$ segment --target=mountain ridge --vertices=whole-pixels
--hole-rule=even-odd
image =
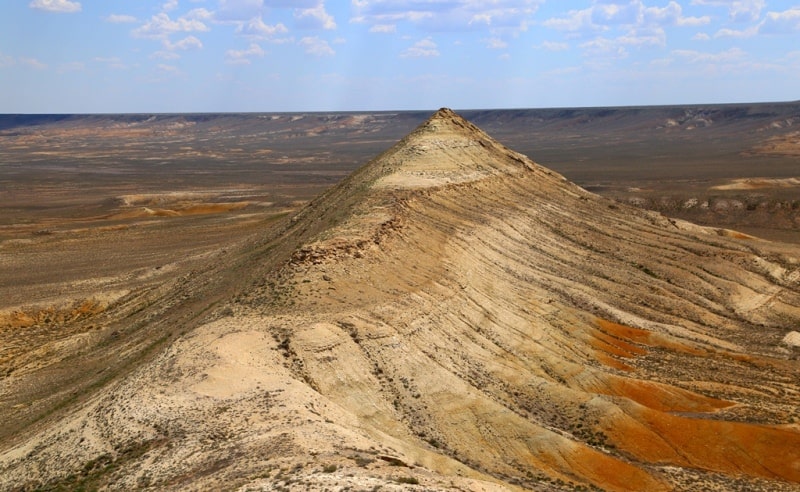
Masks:
[[[800,478],[800,422],[791,420],[800,398],[796,382],[797,360],[778,345],[788,326],[800,322],[800,259],[778,246],[670,219],[595,196],[501,145],[451,111],[442,108],[415,131],[289,219],[272,236],[251,240],[238,255],[243,274],[236,294],[149,361],[67,413],[60,425],[0,453],[1,485],[19,484],[76,483],[75,473],[104,487],[234,488],[260,490],[303,485],[316,491],[330,486],[395,487],[416,482],[428,490],[567,489],[652,490],[747,487],[789,491]],[[232,268],[228,258],[217,269]]]

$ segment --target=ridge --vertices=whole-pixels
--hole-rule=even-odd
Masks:
[[[492,175],[521,173],[532,169],[536,166],[530,159],[507,148],[449,108],[441,108],[385,154],[370,164],[379,167],[380,178],[373,184],[377,188],[424,188],[475,181]]]
[[[142,325],[158,328],[159,304],[221,274],[242,276],[226,295],[218,286],[198,293],[193,306],[215,311],[190,322],[176,316],[166,320],[182,333],[148,361],[96,391],[96,395],[23,441],[0,451],[0,489],[30,483],[30,488],[75,488],[74,476],[97,488],[170,488],[264,490],[305,486],[310,490],[387,487],[416,483],[426,490],[684,490],[701,483],[712,489],[787,490],[800,481],[800,431],[796,415],[798,360],[778,345],[786,327],[800,324],[800,257],[762,241],[738,239],[598,197],[499,143],[451,110],[443,107],[408,135],[277,227],[238,250],[213,260],[215,269],[177,284],[142,310]]]

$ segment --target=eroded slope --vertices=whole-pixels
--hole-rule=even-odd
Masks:
[[[792,490],[800,480],[798,360],[779,341],[800,319],[798,259],[793,249],[704,229],[599,198],[502,146],[449,110],[441,110],[422,126],[288,222],[281,243],[258,253],[277,267],[259,270],[215,318],[180,338],[156,358],[67,413],[58,426],[45,429],[0,455],[2,486],[56,482],[126,489],[141,486],[262,489],[283,487],[406,487],[418,482],[425,490],[523,488],[544,490],[595,486],[606,490],[731,489]]]

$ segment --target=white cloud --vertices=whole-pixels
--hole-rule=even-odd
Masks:
[[[694,17],[684,17],[681,5],[674,1],[670,1],[664,8],[654,7],[645,7],[640,2],[640,6],[642,13],[642,21],[645,23],[654,23],[660,25],[673,25],[683,27],[693,27],[710,24],[711,20],[710,16]]]
[[[743,61],[746,56],[746,52],[738,48],[732,48],[725,51],[714,53],[710,53],[691,50],[673,50],[671,54],[681,57],[690,63],[701,64],[712,64],[738,62]]]
[[[692,27],[709,24],[711,20],[710,16],[694,17],[686,17],[680,4],[672,0],[664,7],[646,7],[642,0],[629,0],[627,4],[595,2],[591,7],[581,10],[570,10],[565,17],[547,19],[542,24],[547,27],[563,31],[591,33],[605,31],[619,27],[669,26]]]
[[[597,4],[590,8],[592,22],[599,25],[618,25],[622,24],[629,25],[638,23],[640,14],[641,6],[641,2],[631,2],[626,5],[622,5],[614,3],[604,4],[603,3]]]
[[[150,55],[150,58],[156,58],[166,60],[175,60],[180,59],[181,56],[177,53],[173,51],[159,50]]]
[[[406,58],[435,57],[440,55],[437,44],[429,38],[427,38],[416,42],[413,46],[412,46],[402,52],[399,56]]]
[[[82,11],[80,2],[65,0],[33,0],[29,3],[29,7],[50,12],[63,13],[74,13]]]
[[[322,29],[329,30],[336,29],[337,25],[333,17],[325,10],[324,3],[321,2],[313,8],[299,9],[295,10],[294,16],[297,21],[299,26],[303,28],[316,29]]]
[[[304,37],[298,43],[305,48],[306,53],[316,56],[331,56],[335,54],[335,51],[329,46],[328,42],[317,37]]]
[[[529,22],[544,0],[494,0],[490,2],[482,2],[475,0],[352,0],[354,15],[350,21],[375,25],[390,25],[402,22],[413,23],[430,30],[469,30],[476,29],[526,31]]]
[[[171,19],[168,14],[162,12],[152,16],[150,20],[132,31],[133,35],[137,37],[160,39],[165,38],[171,34],[179,32],[205,32],[209,30],[207,25],[202,21],[211,18],[211,13],[201,8],[192,10],[185,15],[175,20]]]
[[[245,22],[250,19],[264,15],[270,11],[280,9],[312,9],[319,5],[321,0],[217,0],[219,7],[215,12],[215,20],[219,22]]]
[[[771,34],[784,34],[800,32],[800,7],[795,7],[781,12],[768,12],[764,21],[760,27],[760,32]]]
[[[258,39],[268,39],[280,34],[284,34],[288,32],[288,29],[281,23],[270,25],[266,24],[260,16],[248,20],[246,23],[239,24],[235,33]]]
[[[601,28],[592,22],[592,8],[581,10],[570,10],[565,17],[547,19],[542,24],[546,27],[563,31],[576,31],[597,30]]]
[[[396,24],[376,24],[370,27],[369,32],[378,33],[395,33],[397,29]]]
[[[753,26],[743,30],[736,30],[727,28],[723,28],[717,31],[714,36],[715,38],[726,37],[740,38],[741,39],[753,37],[757,34],[759,30],[759,26]]]
[[[498,38],[492,38],[485,40],[486,42],[487,48],[494,49],[504,49],[508,47],[508,43]]]
[[[625,47],[620,43],[614,40],[600,37],[590,41],[580,44],[580,48],[584,49],[586,53],[594,57],[602,57],[625,58],[630,54]]]
[[[178,67],[172,65],[162,64],[158,64],[157,67],[159,70],[170,73],[179,73],[179,71]]]
[[[699,32],[692,37],[693,40],[700,41],[707,41],[711,39],[711,38],[707,33]]]
[[[610,58],[626,58],[632,48],[663,47],[667,46],[667,28],[693,27],[710,24],[712,19],[708,16],[697,17],[685,16],[681,4],[672,0],[662,7],[646,6],[643,0],[594,0],[589,7],[581,10],[571,10],[565,16],[551,18],[542,22],[543,26],[566,32],[568,37],[585,39],[578,46],[583,49],[586,56]]]
[[[116,57],[95,57],[92,61],[105,64],[110,68],[117,69],[126,69],[129,67],[124,64],[120,58]]]
[[[182,50],[201,49],[203,46],[202,42],[196,37],[191,35],[182,39],[175,43],[170,42],[169,40],[165,40],[164,43],[165,48],[171,51]]]
[[[622,44],[633,46],[666,46],[666,33],[662,27],[647,27],[646,28],[632,29],[624,35],[616,39]]]
[[[762,11],[765,6],[765,0],[692,0],[690,4],[697,5],[705,5],[723,7],[727,7],[729,11],[730,19],[736,22],[749,22],[758,20]]]
[[[255,43],[251,43],[247,49],[243,50],[228,50],[226,53],[226,62],[230,64],[251,64],[251,57],[263,57],[266,53],[261,47],[261,46]]]
[[[178,0],[167,0],[162,6],[162,11],[168,12],[174,10],[178,8]]]
[[[537,47],[543,49],[550,51],[563,51],[569,49],[569,45],[567,43],[547,41],[544,41]]]
[[[733,1],[730,11],[731,18],[735,21],[744,22],[759,20],[761,12],[765,6],[765,0],[745,0],[743,1]]]
[[[137,22],[137,18],[133,16],[129,15],[119,14],[111,14],[105,18],[105,21],[111,23],[133,23]]]
[[[19,57],[18,62],[22,64],[38,70],[43,70],[47,68],[47,65],[38,60],[34,58],[23,57]]]

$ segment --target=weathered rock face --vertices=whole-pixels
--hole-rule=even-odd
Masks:
[[[0,487],[57,482],[127,489],[132,487],[273,489],[281,487],[334,488],[402,488],[418,482],[425,490],[568,489],[593,486],[609,490],[728,489],[792,490],[800,480],[799,362],[780,345],[783,335],[800,321],[800,272],[795,249],[709,230],[601,199],[503,146],[449,110],[442,110],[396,145],[318,199],[287,223],[283,243],[293,245],[267,269],[262,280],[244,285],[221,316],[188,332],[154,359],[99,391],[85,404],[66,412],[57,424],[37,430],[0,454]]]

